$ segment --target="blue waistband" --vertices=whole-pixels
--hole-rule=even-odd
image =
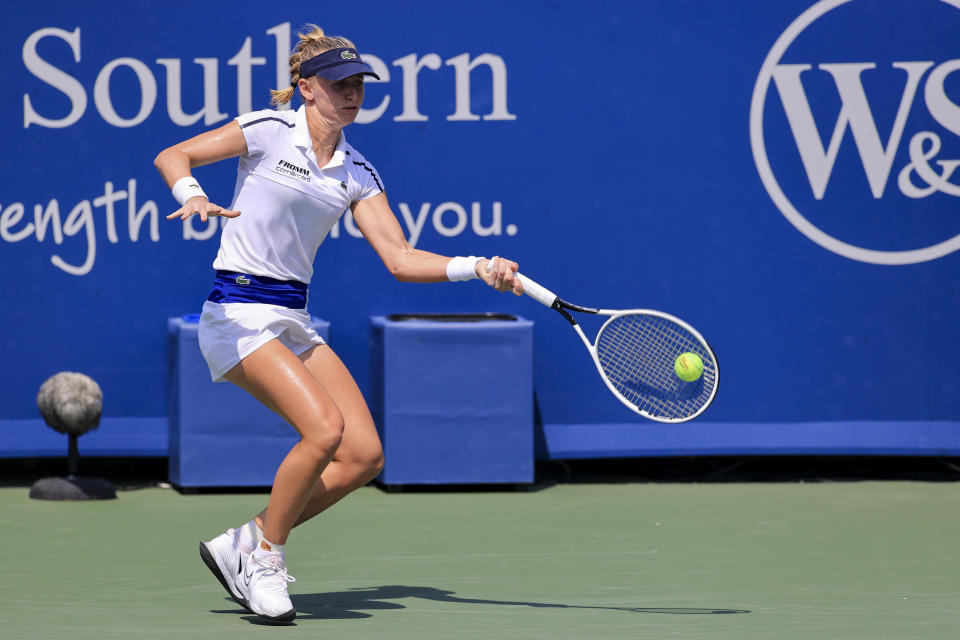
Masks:
[[[293,309],[304,309],[307,305],[307,296],[308,284],[293,280],[289,281],[254,275],[218,270],[216,273],[215,282],[207,300],[218,303],[260,303],[277,305]]]

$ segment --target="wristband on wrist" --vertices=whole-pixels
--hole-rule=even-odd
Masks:
[[[475,256],[457,256],[452,258],[447,265],[446,270],[446,274],[449,281],[464,281],[478,278],[475,269],[477,262],[484,258]]]
[[[172,195],[182,207],[190,198],[198,196],[207,197],[205,193],[198,183],[196,179],[191,176],[186,176],[176,181],[172,188]]]

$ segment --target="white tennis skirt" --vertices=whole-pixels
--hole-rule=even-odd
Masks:
[[[203,306],[198,329],[200,349],[207,363],[213,382],[224,382],[223,375],[264,344],[276,338],[297,356],[316,345],[325,343],[312,327],[309,313],[304,309],[291,309],[277,305],[258,303],[218,303],[206,301]]]

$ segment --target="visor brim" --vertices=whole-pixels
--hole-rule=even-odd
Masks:
[[[332,81],[338,81],[353,75],[361,74],[368,75],[380,80],[379,75],[374,72],[367,64],[359,61],[345,61],[345,62],[328,68],[316,71],[316,75],[320,76]]]

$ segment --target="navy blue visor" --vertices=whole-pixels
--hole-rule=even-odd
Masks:
[[[363,62],[356,49],[343,47],[329,50],[300,63],[300,77],[305,78],[315,75],[334,81],[338,81],[350,76],[358,74],[370,75],[379,80],[379,76],[374,72],[370,66]]]

